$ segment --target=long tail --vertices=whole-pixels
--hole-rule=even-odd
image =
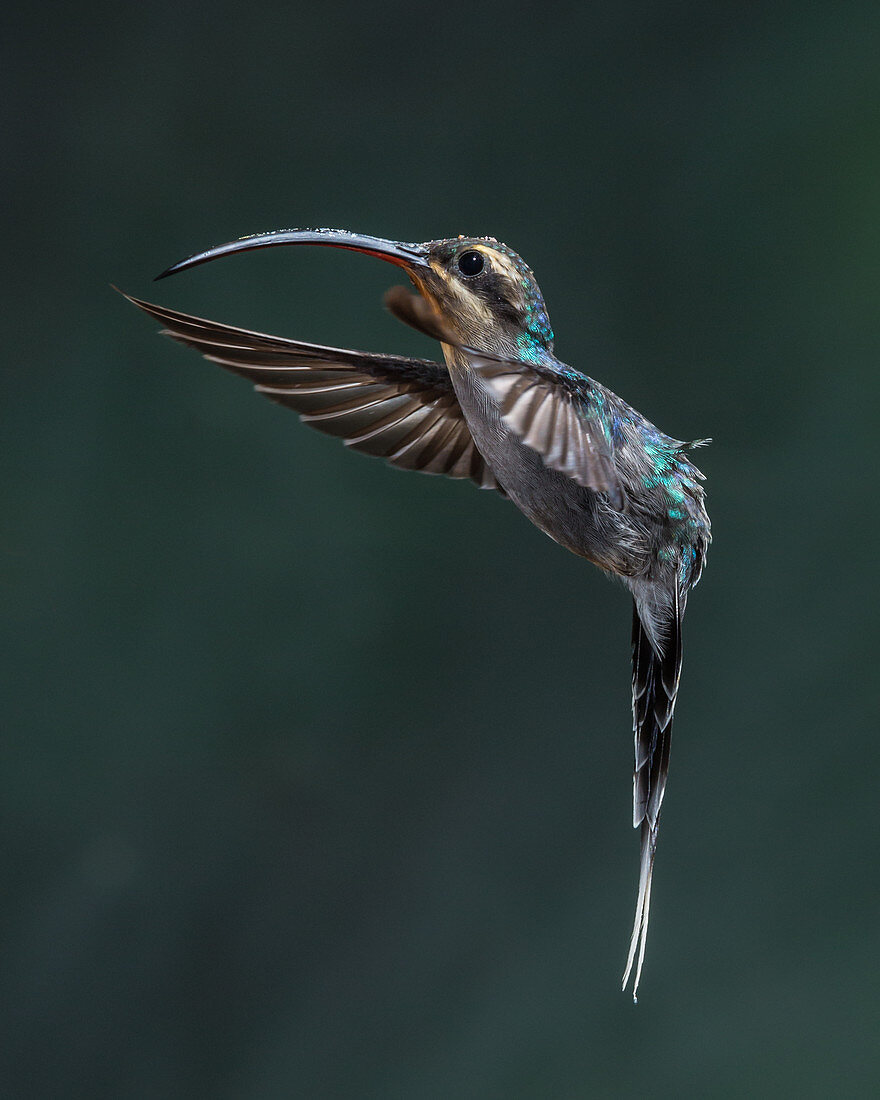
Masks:
[[[681,642],[681,620],[683,609],[676,587],[666,619],[658,630],[652,620],[640,616],[638,605],[634,604],[632,643],[633,667],[633,719],[635,750],[633,809],[633,827],[641,826],[641,855],[638,894],[631,942],[622,987],[626,988],[634,965],[633,1000],[637,1003],[637,993],[644,959],[649,915],[653,868],[659,825],[659,816],[667,779],[674,706],[678,689],[682,655]]]

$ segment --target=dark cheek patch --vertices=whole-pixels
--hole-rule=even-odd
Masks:
[[[476,280],[471,284],[474,290],[489,306],[495,316],[517,323],[520,318],[520,313],[510,300],[507,294],[509,288],[505,281],[493,271]]]

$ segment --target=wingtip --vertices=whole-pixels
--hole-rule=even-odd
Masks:
[[[656,829],[651,828],[647,820],[642,823],[642,848],[640,860],[640,871],[635,916],[628,955],[622,983],[622,990],[626,989],[631,975],[634,973],[632,991],[635,1004],[641,978],[646,948],[646,942],[649,920],[654,857],[656,846]]]
[[[114,285],[110,284],[113,290],[114,290],[127,301],[142,311],[149,313],[150,311],[150,304],[134,296],[130,295]]]
[[[110,283],[109,285],[112,290],[128,301],[134,304],[139,304],[137,299],[134,298],[122,290],[114,284]]]

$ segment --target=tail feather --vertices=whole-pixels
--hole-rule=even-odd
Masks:
[[[633,827],[641,826],[641,851],[638,895],[630,947],[622,985],[626,988],[634,965],[633,997],[636,1002],[645,952],[654,861],[659,827],[659,816],[667,779],[674,706],[678,689],[681,665],[681,607],[677,589],[673,595],[662,637],[653,628],[650,634],[639,612],[638,604],[634,606],[632,647],[633,655],[633,719],[635,750],[633,805]]]
[[[633,988],[633,1001],[637,1004],[637,994],[645,953],[652,881],[654,856],[656,847],[657,832],[645,821],[642,826],[641,837],[641,858],[638,897],[630,946],[625,971],[622,982],[622,989],[626,988],[638,952]]]

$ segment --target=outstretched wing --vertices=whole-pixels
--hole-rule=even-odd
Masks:
[[[667,779],[674,706],[678,689],[682,659],[681,634],[681,607],[677,587],[660,649],[651,639],[635,605],[633,613],[632,654],[633,723],[635,747],[633,806],[633,825],[641,828],[641,851],[639,885],[634,925],[623,983],[625,989],[635,961],[636,965],[633,989],[634,1000],[637,993],[644,957],[649,916],[652,877],[659,825],[659,816]]]
[[[570,477],[578,484],[605,494],[612,507],[619,511],[625,507],[625,498],[613,461],[611,445],[599,412],[600,394],[585,377],[576,378],[542,365],[491,357],[464,347],[472,367],[483,380],[498,406],[505,424],[524,444],[539,453],[547,466]]]
[[[382,457],[397,467],[473,480],[482,488],[503,491],[476,448],[445,367],[430,361],[325,347],[228,326],[161,307],[124,295],[127,299],[162,324],[164,333],[201,353],[204,357],[253,382],[257,391],[299,413],[302,420],[321,431],[339,437],[354,450]]]

